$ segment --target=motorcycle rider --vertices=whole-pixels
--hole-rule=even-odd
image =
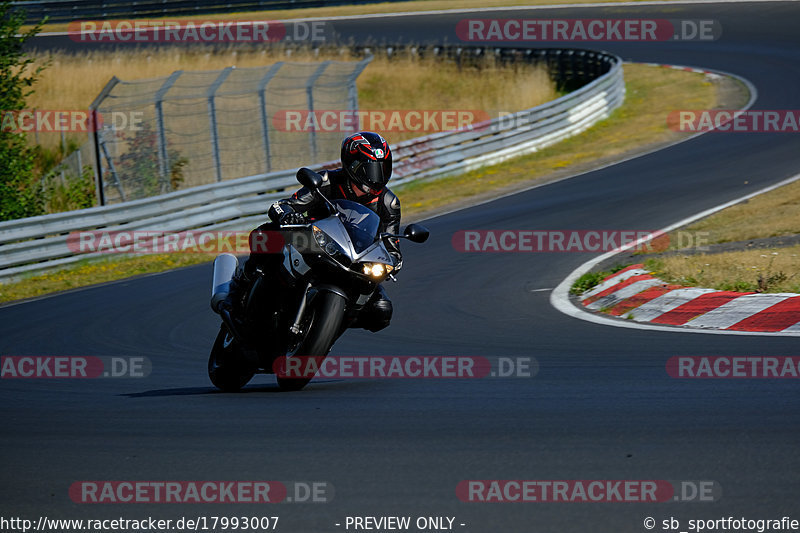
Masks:
[[[343,199],[359,203],[374,211],[381,219],[379,231],[398,235],[401,215],[400,203],[396,195],[386,187],[392,172],[392,154],[387,142],[378,133],[364,131],[349,136],[343,140],[341,148],[341,168],[322,172],[323,182],[320,192],[330,200]],[[272,222],[262,224],[253,232],[273,230],[282,225],[305,224],[311,219],[328,217],[328,208],[321,198],[303,186],[290,197],[276,202],[269,208],[268,215]],[[252,253],[247,261],[238,268],[232,280],[228,296],[223,304],[236,311],[242,307],[244,298],[252,282],[252,274],[258,264],[267,265],[266,271],[270,271],[280,263],[282,256]],[[381,285],[364,307],[352,327],[359,327],[372,331],[378,331],[388,326],[393,312],[392,304]],[[387,239],[386,244],[388,250],[395,260],[395,272],[402,267],[402,255],[399,248],[399,239]]]

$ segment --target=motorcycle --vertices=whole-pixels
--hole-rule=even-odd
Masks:
[[[282,226],[268,236],[273,243],[277,240],[282,246],[272,262],[277,268],[256,268],[254,281],[245,299],[241,316],[234,317],[228,307],[219,305],[226,299],[233,275],[238,266],[238,259],[232,254],[221,254],[214,260],[211,307],[223,320],[208,361],[208,376],[215,387],[228,392],[239,391],[256,373],[275,374],[279,387],[284,390],[300,390],[314,377],[313,368],[299,376],[288,375],[282,370],[291,366],[291,358],[314,358],[317,364],[329,353],[333,344],[346,329],[356,324],[358,315],[382,282],[388,279],[394,280],[395,260],[384,243],[388,239],[404,238],[417,243],[426,242],[429,231],[416,223],[407,226],[402,235],[379,233],[380,219],[377,214],[361,204],[346,200],[329,200],[320,191],[323,181],[322,175],[302,167],[297,174],[298,182],[320,197],[328,208],[329,216],[303,224]]]

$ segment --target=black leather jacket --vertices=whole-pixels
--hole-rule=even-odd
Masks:
[[[377,196],[366,194],[359,197],[352,190],[349,179],[343,169],[322,172],[323,182],[320,192],[330,200],[345,199],[364,205],[377,214],[382,221],[378,231],[395,234],[399,234],[401,211],[399,199],[392,191],[386,188]],[[275,202],[270,208],[268,214],[271,220],[276,223],[284,213],[292,211],[302,213],[311,218],[316,218],[328,216],[328,211],[323,200],[304,187],[295,192],[291,197]],[[402,255],[399,248],[399,239],[388,239],[386,243],[388,251],[396,258],[397,268],[402,265]]]

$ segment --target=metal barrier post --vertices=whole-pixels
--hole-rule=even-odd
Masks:
[[[89,107],[90,113],[92,117],[92,137],[95,154],[95,179],[97,200],[99,205],[105,205],[105,198],[102,177],[102,167],[100,147],[99,132],[101,128],[98,109],[100,105],[105,99],[111,91],[120,81],[116,76],[113,76],[94,100]]]
[[[98,140],[98,144],[102,152],[105,157],[114,180],[114,183],[117,188],[122,202],[126,201],[126,198],[124,190],[118,176],[113,160],[108,152],[105,141],[102,134],[99,130],[96,134]]]
[[[162,103],[165,95],[174,84],[183,71],[179,70],[172,73],[156,93],[154,98],[156,114],[156,120],[158,144],[159,167],[161,182],[162,193],[171,190],[170,180],[168,179],[169,167],[168,153],[167,151]]]
[[[331,62],[332,61],[324,61],[308,79],[306,83],[307,99],[307,104],[309,116],[313,115],[314,111],[313,90],[313,86]],[[312,155],[312,160],[316,162],[317,156],[317,150],[316,128],[313,128],[313,122],[309,133],[310,151]]]
[[[216,179],[217,183],[222,181],[220,156],[219,151],[219,145],[218,132],[216,120],[215,94],[219,87],[230,74],[234,67],[226,67],[220,74],[207,91],[209,119],[213,161],[215,166]]]
[[[358,106],[358,95],[356,83],[356,80],[366,67],[372,60],[374,56],[370,55],[358,62],[348,79],[348,101],[349,111],[353,113],[357,116]],[[361,129],[360,121],[359,121],[356,132]]]
[[[266,172],[271,172],[271,158],[269,138],[269,129],[268,118],[266,108],[265,90],[268,83],[277,73],[279,69],[283,66],[283,62],[278,62],[271,67],[259,82],[258,88],[259,104],[263,144],[266,160]]]

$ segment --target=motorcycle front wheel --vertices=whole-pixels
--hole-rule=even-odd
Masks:
[[[289,366],[287,360],[292,357],[314,358],[318,366],[327,355],[339,333],[344,316],[346,301],[341,295],[330,292],[321,292],[314,299],[308,310],[309,320],[305,328],[307,332],[300,346],[290,355],[286,355],[283,362]],[[294,377],[277,375],[277,383],[282,390],[299,390],[306,386],[314,376],[315,372],[304,371],[301,377]]]
[[[209,357],[208,366],[208,376],[215,387],[226,392],[237,392],[253,378],[254,372],[247,370],[238,342],[223,323],[218,334]]]

